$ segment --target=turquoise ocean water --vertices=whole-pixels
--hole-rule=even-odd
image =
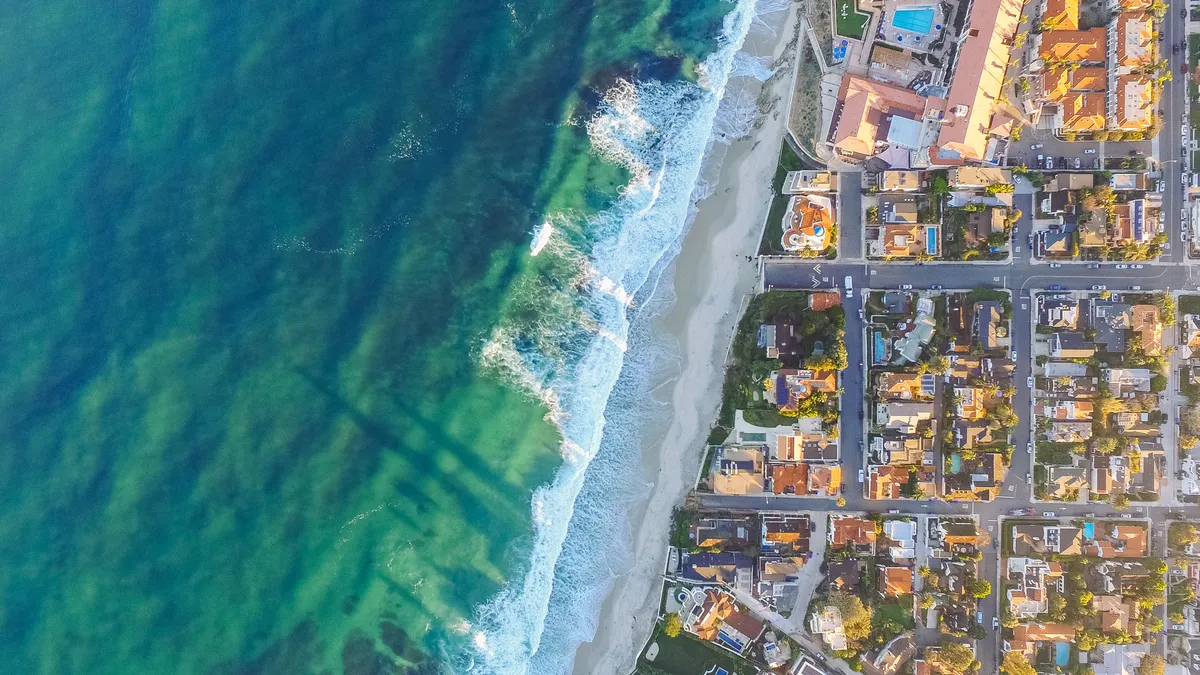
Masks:
[[[621,529],[602,516],[603,479],[628,480],[631,473],[603,473],[630,444],[600,432],[602,415],[639,334],[631,307],[645,307],[680,235],[719,89],[729,73],[730,46],[750,29],[746,7],[721,0],[499,0],[250,3],[227,0],[127,0],[110,3],[14,0],[0,6],[0,321],[0,672],[36,674],[436,672],[563,672],[593,618],[598,577],[568,560]],[[541,255],[531,258],[529,242],[545,221],[555,232]]]

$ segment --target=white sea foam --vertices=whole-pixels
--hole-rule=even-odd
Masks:
[[[526,573],[479,610],[472,641],[476,651],[470,663],[458,664],[466,672],[493,675],[566,672],[571,668],[574,648],[594,630],[595,616],[607,588],[593,578],[587,578],[562,557],[579,544],[566,541],[569,527],[615,532],[619,518],[597,516],[597,509],[575,510],[588,475],[592,491],[607,471],[614,471],[612,462],[594,463],[604,435],[606,407],[629,393],[613,392],[626,360],[640,356],[625,353],[632,335],[642,329],[633,324],[632,300],[652,297],[661,274],[673,258],[694,212],[694,199],[712,191],[699,177],[712,141],[719,106],[744,41],[756,16],[756,0],[739,0],[725,19],[717,48],[698,69],[700,84],[621,81],[605,95],[599,114],[586,124],[593,149],[607,160],[626,166],[632,177],[614,206],[584,225],[593,244],[586,273],[592,282],[581,285],[588,313],[594,322],[589,339],[574,350],[561,371],[547,366],[544,357],[519,350],[511,337],[498,333],[485,348],[483,356],[500,365],[536,397],[552,391],[559,415],[564,461],[551,483],[536,490],[532,500],[534,538]],[[568,608],[554,607],[554,639],[542,649],[553,597],[570,596]],[[644,485],[633,485],[628,500],[645,490]],[[609,497],[626,489],[614,481]],[[759,68],[744,68],[746,75],[761,76]],[[583,523],[579,519],[606,518],[605,522]],[[620,564],[620,555],[605,564]],[[563,626],[572,617],[577,625]]]

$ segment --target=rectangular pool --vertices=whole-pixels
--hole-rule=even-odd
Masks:
[[[933,26],[935,11],[933,7],[915,7],[894,10],[891,23],[896,28],[922,34],[929,34]]]
[[[926,229],[927,241],[927,253],[930,255],[936,255],[938,249],[937,242],[938,233],[937,229],[932,227]]]
[[[1060,667],[1068,665],[1070,660],[1070,646],[1068,643],[1061,642],[1056,643],[1055,660],[1056,665]]]

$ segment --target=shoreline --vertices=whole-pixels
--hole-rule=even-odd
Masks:
[[[679,369],[655,387],[670,392],[665,401],[673,412],[660,428],[649,430],[642,458],[645,481],[652,486],[647,499],[634,506],[628,518],[632,545],[630,569],[613,580],[613,587],[604,600],[593,640],[580,644],[575,656],[574,673],[629,673],[654,625],[659,609],[659,588],[667,550],[671,512],[689,490],[702,461],[702,445],[720,405],[724,355],[735,328],[745,296],[758,290],[757,261],[746,261],[746,256],[757,256],[762,224],[771,204],[771,184],[786,131],[787,107],[793,84],[793,61],[761,89],[771,103],[758,128],[725,149],[714,193],[698,203],[697,212],[671,270],[676,297],[673,307],[656,322],[659,330],[675,338],[679,345]],[[770,55],[772,63],[788,52],[800,20],[799,4],[791,3],[784,18],[767,17],[770,24],[778,24],[778,35],[751,35],[743,51]]]

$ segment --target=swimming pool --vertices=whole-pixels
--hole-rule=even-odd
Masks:
[[[931,31],[934,21],[935,11],[933,7],[914,7],[894,10],[891,23],[896,28],[922,34],[927,34]]]
[[[952,454],[950,460],[950,469],[951,473],[957,473],[961,472],[962,468],[962,463],[963,461],[961,455],[957,454]]]
[[[1057,666],[1067,666],[1070,660],[1070,645],[1064,642],[1056,643],[1055,652],[1055,662]]]
[[[1095,528],[1093,522],[1085,522],[1083,529],[1083,534],[1086,539],[1095,539],[1094,532]]]
[[[934,256],[937,252],[937,243],[938,231],[934,228],[929,228],[926,230],[927,240],[927,253]]]
[[[877,331],[873,333],[873,343],[874,347],[873,352],[873,357],[874,363],[879,364],[886,362],[886,344],[883,333]]]

